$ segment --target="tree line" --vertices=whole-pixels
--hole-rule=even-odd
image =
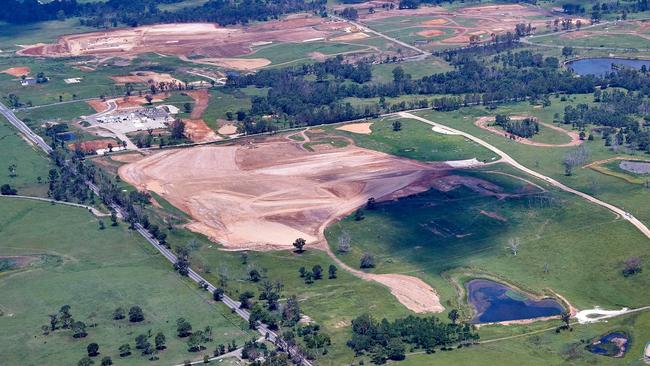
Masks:
[[[260,0],[210,0],[201,5],[185,7],[174,11],[160,10],[158,4],[169,4],[178,3],[184,0],[114,0],[87,2],[81,3],[76,0],[62,0],[47,2],[41,2],[37,0],[6,0],[0,10],[0,20],[16,24],[22,24],[56,19],[61,20],[72,17],[81,17],[81,25],[100,27],[116,27],[120,24],[135,26],[146,24],[163,23],[214,22],[222,25],[241,24],[246,24],[253,21],[263,21],[279,18],[282,14],[305,11],[319,11],[325,6],[325,1],[319,0],[310,1],[302,0],[275,0],[271,2]]]
[[[470,324],[456,324],[457,317],[450,316],[452,323],[444,323],[434,316],[424,317],[409,316],[391,321],[384,319],[377,321],[371,314],[363,314],[352,320],[352,338],[346,343],[357,355],[368,354],[374,364],[384,364],[389,360],[398,361],[406,359],[406,346],[413,350],[420,349],[433,354],[436,348],[446,351],[470,345],[478,340],[479,336]]]

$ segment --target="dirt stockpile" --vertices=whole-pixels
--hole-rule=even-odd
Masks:
[[[137,187],[154,191],[195,218],[189,228],[206,235],[230,249],[290,249],[294,240],[300,236],[313,243],[321,240],[327,223],[363,205],[370,196],[380,199],[408,187],[410,192],[427,190],[431,180],[446,173],[434,169],[429,165],[355,147],[344,148],[315,153],[302,150],[299,143],[284,140],[253,145],[221,146],[207,146],[162,152],[121,168],[119,176]]]
[[[328,37],[349,26],[348,22],[334,21],[312,15],[302,15],[301,17],[265,22],[245,27],[223,27],[210,23],[193,23],[156,25],[107,31],[68,35],[59,38],[56,44],[39,44],[25,47],[17,53],[26,56],[66,57],[75,56],[115,56],[128,57],[143,53],[156,52],[165,54],[191,56],[195,58],[208,57],[222,57],[226,58],[250,53],[252,45],[261,42],[300,42],[311,39]]]

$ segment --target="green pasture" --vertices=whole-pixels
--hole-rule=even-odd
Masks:
[[[235,339],[239,345],[252,336],[245,324],[222,305],[214,303],[208,294],[199,289],[194,283],[180,277],[174,273],[169,263],[138,235],[127,229],[124,223],[117,227],[110,226],[110,221],[105,217],[106,229],[98,230],[98,219],[82,209],[8,198],[0,199],[0,225],[3,235],[0,241],[0,254],[30,256],[48,259],[15,271],[0,274],[0,290],[3,295],[0,299],[0,326],[3,330],[0,340],[0,347],[3,351],[3,364],[29,364],[72,365],[86,355],[86,346],[93,341],[100,345],[100,357],[111,356],[115,364],[136,365],[150,362],[135,349],[135,337],[140,334],[164,332],[167,340],[167,349],[156,354],[161,359],[151,364],[177,364],[186,359],[202,359],[202,353],[188,353],[186,340],[176,337],[176,318],[185,317],[196,330],[212,325],[214,341],[207,343],[207,352],[212,352],[217,344]],[[70,305],[73,318],[87,323],[88,337],[74,340],[70,330],[59,330],[44,336],[40,327],[49,323],[48,314],[56,313],[65,304]],[[127,308],[137,304],[143,309],[145,320],[141,323],[130,323],[126,320],[112,320],[112,312],[119,306]],[[133,355],[123,358],[119,357],[118,347],[125,343],[131,344]]]
[[[333,56],[342,53],[353,51],[359,51],[368,48],[362,45],[358,45],[343,43],[334,43],[319,41],[314,42],[292,43],[277,43],[265,46],[261,46],[248,55],[243,56],[243,58],[265,58],[273,62],[269,67],[283,66],[300,61],[309,62],[313,62],[309,54],[313,52],[321,53],[327,56]]]
[[[44,196],[47,191],[47,178],[50,167],[50,161],[41,151],[30,145],[28,145],[20,134],[4,117],[0,117],[0,155],[3,163],[0,167],[0,185],[7,184],[18,190],[18,194],[25,195],[33,195]],[[9,168],[10,165],[16,165],[16,176],[11,178]],[[40,175],[43,183],[39,184],[37,179]]]

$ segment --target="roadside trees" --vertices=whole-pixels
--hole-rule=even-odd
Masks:
[[[369,268],[374,268],[375,266],[375,261],[374,257],[371,253],[365,252],[362,256],[360,260],[360,268],[364,269]]]

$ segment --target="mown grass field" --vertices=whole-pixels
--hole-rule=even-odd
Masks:
[[[13,127],[4,117],[0,117],[0,155],[2,162],[2,166],[0,166],[0,185],[7,184],[18,190],[18,194],[27,195],[45,196],[47,191],[47,178],[50,167],[49,159],[43,154],[27,143]],[[10,165],[16,165],[16,176],[11,178],[9,168]],[[38,184],[38,177],[41,177],[43,183]]]
[[[428,125],[414,121],[403,119],[398,120],[402,123],[402,129],[398,131],[393,131],[392,123],[397,119],[389,118],[379,118],[372,121],[371,127],[372,133],[368,135],[353,133],[334,129],[337,127],[329,126],[324,129],[328,131],[343,135],[353,139],[356,145],[370,149],[384,152],[394,155],[419,160],[435,161],[448,160],[459,160],[475,158],[482,161],[490,161],[497,157],[492,152],[462,137],[433,133]]]
[[[176,319],[184,316],[197,330],[212,325],[215,340],[207,344],[207,352],[212,352],[217,344],[235,339],[239,345],[252,336],[245,324],[222,305],[214,303],[206,293],[198,289],[195,284],[180,277],[172,271],[170,264],[141,238],[127,229],[125,223],[113,228],[107,219],[106,230],[98,230],[97,218],[82,209],[7,198],[0,199],[0,255],[22,255],[48,259],[17,271],[0,274],[1,309],[0,326],[3,330],[0,340],[0,347],[3,351],[2,363],[8,365],[27,364],[72,365],[86,354],[86,346],[93,341],[100,345],[100,357],[111,356],[115,364],[138,365],[150,362],[136,350],[134,340],[137,335],[162,331],[167,339],[167,349],[159,353],[160,361],[151,364],[175,364],[187,359],[202,359],[201,353],[188,353],[186,340],[176,337]],[[69,330],[59,330],[48,335],[42,335],[41,326],[49,323],[48,314],[56,313],[63,304],[70,305],[73,318],[97,326],[87,328],[88,336],[82,339],[73,339]],[[130,323],[126,320],[112,321],[112,312],[119,306],[127,308],[134,305],[141,305],[146,319],[141,323]],[[135,354],[125,358],[118,357],[118,346],[129,342]]]

